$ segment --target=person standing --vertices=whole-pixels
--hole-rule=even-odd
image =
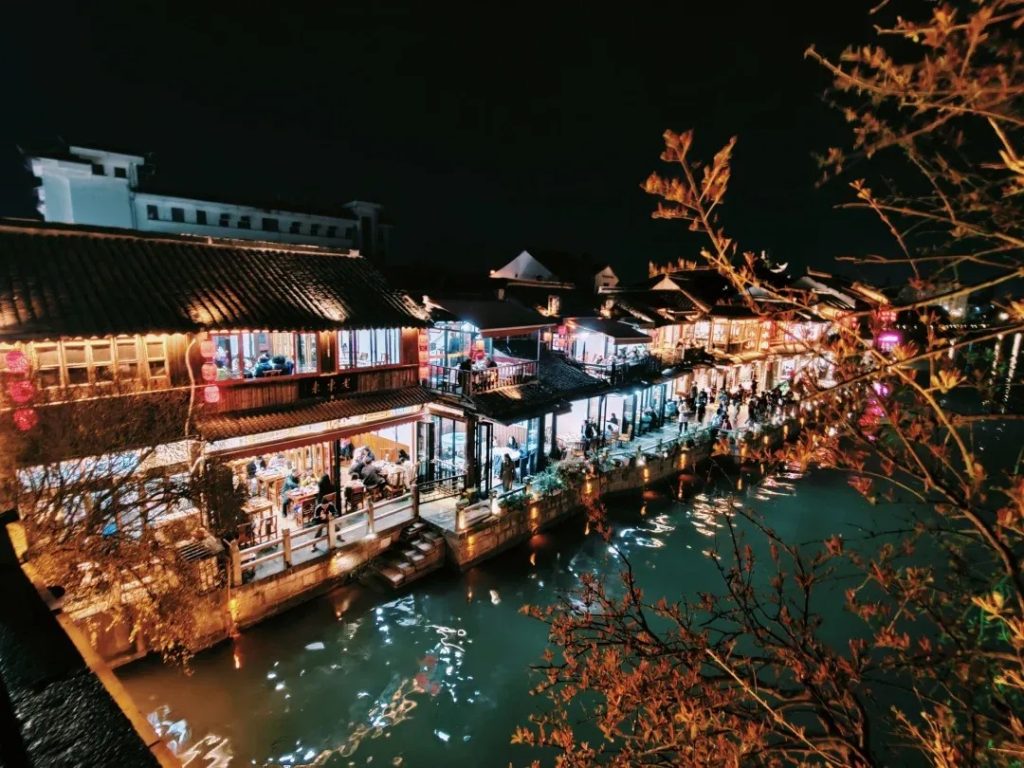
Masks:
[[[512,490],[515,478],[515,464],[507,452],[502,459],[500,475],[504,493],[507,493]]]

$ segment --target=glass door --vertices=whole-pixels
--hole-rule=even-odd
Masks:
[[[492,486],[494,470],[493,463],[493,452],[492,448],[493,440],[493,423],[481,420],[477,425],[476,445],[477,449],[477,478],[467,479],[467,484],[471,481],[475,482],[480,491],[484,493],[489,492]]]
[[[425,422],[421,421],[416,423],[416,447],[417,477],[419,482],[434,480],[435,458],[434,450],[435,446],[435,426],[433,421]]]

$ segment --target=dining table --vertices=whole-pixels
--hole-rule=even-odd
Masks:
[[[290,509],[297,519],[305,522],[312,518],[314,504],[312,504],[319,492],[318,484],[307,485],[284,493],[290,504]]]

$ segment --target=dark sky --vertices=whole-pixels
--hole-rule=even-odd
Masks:
[[[871,244],[877,231],[830,209],[845,190],[838,184],[816,193],[812,153],[845,137],[839,116],[820,100],[828,78],[801,55],[810,41],[829,52],[868,39],[867,3],[851,0],[830,3],[730,2],[620,3],[605,11],[599,4],[549,0],[545,3],[335,2],[325,3],[105,2],[9,4],[0,47],[8,109],[0,124],[0,215],[32,215],[31,181],[15,146],[54,137],[154,151],[158,178],[168,185],[240,198],[280,199],[331,205],[359,197],[386,204],[398,226],[398,258],[475,269],[498,265],[529,245],[588,252],[637,277],[648,262],[694,254],[680,224],[650,220],[653,203],[637,186],[656,167],[664,128],[696,128],[699,151],[708,158],[731,133],[740,135],[727,221],[744,248],[769,249],[779,260],[829,267],[832,256]]]

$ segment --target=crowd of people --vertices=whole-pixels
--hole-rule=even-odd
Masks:
[[[713,385],[709,389],[692,386],[688,394],[666,401],[664,411],[656,401],[644,407],[637,419],[637,434],[643,434],[662,427],[668,422],[676,421],[679,426],[679,434],[685,434],[691,428],[711,427],[723,431],[731,431],[741,427],[767,423],[792,401],[792,395],[777,388],[758,393],[756,381],[748,388],[740,387],[730,390]],[[603,434],[597,421],[585,417],[580,428],[580,443],[585,454],[619,438],[628,438],[630,424],[621,425],[617,415],[612,413],[605,422]]]

